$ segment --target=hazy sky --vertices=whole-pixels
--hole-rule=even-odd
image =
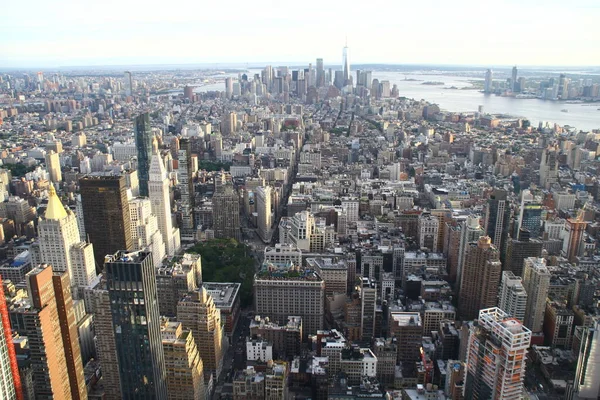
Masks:
[[[422,63],[494,65],[600,65],[600,0],[514,0],[491,2],[483,0],[440,0],[410,1],[403,0],[335,1],[307,0],[296,2],[266,0],[253,2],[234,0],[210,1],[105,0],[101,1],[61,0],[54,2],[46,0],[12,1],[4,2],[0,16],[0,67],[49,67],[71,65],[85,65],[268,62],[313,62],[316,57],[323,57],[326,64],[340,64],[343,45],[347,34],[352,63],[390,63],[407,64]]]

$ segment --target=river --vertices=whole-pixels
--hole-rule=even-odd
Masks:
[[[441,109],[453,112],[459,112],[476,111],[481,104],[485,113],[504,114],[529,119],[535,127],[540,122],[558,123],[560,125],[569,125],[582,130],[600,129],[600,102],[595,103],[571,104],[555,101],[548,101],[537,99],[520,99],[484,94],[477,90],[460,89],[472,87],[471,81],[481,78],[458,77],[445,75],[433,75],[415,72],[408,74],[401,72],[373,71],[372,78],[380,81],[389,80],[392,85],[397,84],[400,96],[416,99],[422,99],[439,105]],[[224,91],[224,82],[220,82],[197,87],[196,92]],[[444,82],[444,85],[422,85],[424,81]],[[248,72],[249,78],[261,71],[252,69]],[[222,79],[228,76],[237,77],[237,73],[223,75]],[[448,89],[453,86],[459,89]],[[569,112],[561,112],[564,108]],[[419,81],[410,81],[414,79]]]

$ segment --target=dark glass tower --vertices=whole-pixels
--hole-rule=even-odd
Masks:
[[[113,331],[106,334],[114,334],[122,399],[167,399],[165,362],[162,344],[160,320],[154,267],[151,253],[140,251],[130,253],[119,251],[108,257],[105,266],[106,289],[109,297]]]
[[[83,177],[79,180],[82,202],[85,230],[90,242],[94,243],[94,253],[97,267],[102,266],[106,255],[112,254],[121,249],[131,249],[133,245],[126,183],[124,176],[106,175],[89,175]]]
[[[148,197],[148,191],[149,169],[152,152],[152,145],[153,137],[150,124],[149,114],[147,112],[139,115],[135,120],[135,136],[138,165],[138,172],[140,196]]]
[[[485,222],[485,234],[490,237],[494,246],[500,251],[501,257],[500,257],[503,262],[506,248],[510,224],[510,217],[511,213],[510,204],[507,197],[507,193],[505,190],[495,189],[487,203]]]

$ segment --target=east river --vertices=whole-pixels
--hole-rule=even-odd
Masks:
[[[398,86],[400,96],[418,100],[422,99],[432,103],[438,104],[441,109],[453,112],[462,112],[477,111],[479,106],[483,106],[484,112],[495,114],[506,114],[510,116],[528,118],[535,127],[540,122],[558,123],[560,125],[569,125],[578,129],[585,130],[600,129],[600,102],[571,104],[557,101],[549,101],[537,99],[521,99],[484,94],[477,90],[464,88],[472,87],[470,81],[478,79],[466,77],[412,73],[373,71],[372,78],[380,81],[387,80]],[[195,90],[201,92],[219,90],[224,91],[224,82],[220,82],[199,87]],[[440,82],[444,85],[424,85],[423,82]],[[248,74],[250,78],[261,70],[252,70]],[[237,74],[227,74],[220,77],[233,76],[237,78]],[[568,110],[566,113],[560,110]]]

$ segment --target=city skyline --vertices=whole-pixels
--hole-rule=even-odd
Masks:
[[[266,12],[259,8],[243,8],[243,4],[213,4],[210,13],[224,17],[199,19],[205,13],[195,3],[183,4],[169,14],[159,2],[152,2],[141,8],[132,2],[110,2],[84,8],[77,3],[65,2],[60,8],[35,0],[31,7],[38,11],[26,19],[14,18],[20,11],[18,4],[9,4],[0,19],[0,50],[4,56],[0,67],[43,67],[130,64],[166,64],[251,62],[276,59],[285,62],[323,58],[339,64],[342,59],[341,49],[347,37],[353,56],[352,65],[373,61],[381,63],[411,63],[473,65],[600,65],[600,55],[589,50],[600,47],[600,39],[589,35],[600,14],[600,7],[590,0],[580,0],[567,5],[557,1],[546,2],[542,8],[531,1],[518,2],[511,0],[489,12],[486,5],[470,0],[463,0],[459,4],[430,6],[420,5],[369,4],[372,11],[385,10],[385,15],[396,16],[401,20],[377,18],[365,19],[363,8],[344,9],[343,19],[339,8],[323,9],[315,1],[290,14],[284,5],[274,5]],[[578,21],[567,30],[552,30],[547,28],[547,20]],[[468,12],[476,17],[462,23]],[[349,26],[352,20],[361,20],[361,25]],[[416,34],[419,40],[402,40]],[[231,9],[240,9],[244,12],[232,14]],[[531,18],[542,14],[544,18]]]

